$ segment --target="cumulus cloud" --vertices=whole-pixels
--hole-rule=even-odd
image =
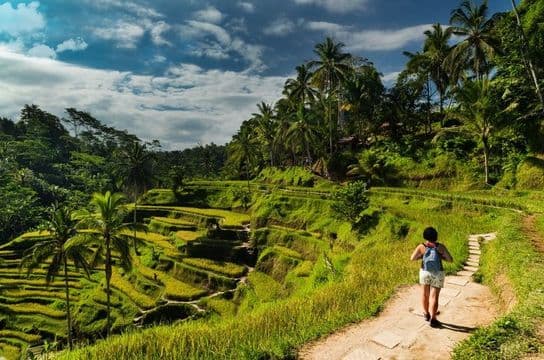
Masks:
[[[145,29],[141,25],[123,20],[119,20],[108,27],[98,27],[93,29],[94,36],[106,40],[114,40],[119,48],[135,48],[145,32]]]
[[[28,51],[28,55],[32,57],[45,58],[55,59],[57,55],[57,54],[54,49],[53,49],[46,45],[42,44],[36,44],[36,45],[29,49]]]
[[[76,38],[71,38],[59,44],[56,48],[56,52],[59,53],[66,51],[82,51],[88,48],[88,44],[80,37]]]
[[[319,6],[324,8],[331,12],[344,13],[356,10],[360,10],[365,9],[366,5],[368,4],[368,0],[294,0],[295,3],[301,5],[310,5]]]
[[[150,34],[152,40],[155,45],[166,45],[170,46],[172,45],[170,41],[166,40],[163,36],[163,34],[171,29],[170,25],[163,21],[159,21],[151,26]]]
[[[265,65],[262,61],[263,47],[259,45],[249,44],[240,38],[231,36],[223,27],[215,24],[192,20],[184,22],[186,23],[180,27],[180,36],[200,40],[196,45],[192,52],[193,55],[206,56],[216,59],[226,59],[231,57],[230,54],[234,52],[249,62],[251,70],[259,71],[264,69]]]
[[[221,144],[227,142],[236,131],[243,120],[247,119],[255,109],[255,104],[261,101],[271,102],[280,98],[285,77],[267,77],[239,72],[216,70],[205,70],[192,64],[179,64],[171,67],[161,76],[140,75],[128,72],[95,69],[71,65],[56,60],[30,57],[10,52],[0,47],[0,91],[3,95],[0,99],[0,115],[15,118],[24,104],[31,103],[43,106],[45,110],[61,116],[65,107],[73,107],[90,112],[99,119],[120,129],[127,129],[145,140],[160,139],[166,148],[178,149],[193,146],[199,142],[204,143],[214,142]]]
[[[34,1],[28,4],[20,3],[15,7],[12,7],[11,2],[6,2],[0,6],[0,34],[4,33],[14,37],[24,34],[28,34],[43,29],[46,24],[44,17],[39,11],[40,2]]]
[[[218,9],[212,6],[208,6],[208,7],[202,10],[198,11],[194,13],[194,19],[198,20],[199,21],[211,23],[215,24],[219,24],[222,20],[224,16],[223,15]]]
[[[352,27],[326,22],[307,22],[306,27],[311,30],[321,31],[342,41],[348,45],[348,49],[352,51],[383,51],[399,49],[404,47],[411,42],[420,41],[424,39],[424,31],[428,30],[431,26],[430,24],[419,25],[398,29],[372,30],[358,30]]]
[[[237,4],[238,7],[245,11],[249,13],[253,13],[255,11],[255,7],[253,3],[244,1],[239,1]]]
[[[287,18],[279,18],[271,23],[263,29],[263,32],[268,35],[280,36],[284,36],[290,34],[295,30],[295,26],[294,22]]]

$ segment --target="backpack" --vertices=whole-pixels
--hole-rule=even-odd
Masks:
[[[436,246],[432,247],[425,245],[425,252],[423,256],[423,270],[428,271],[440,271],[443,269],[442,266],[441,256],[438,250],[438,242]]]

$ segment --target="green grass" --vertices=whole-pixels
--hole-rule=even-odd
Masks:
[[[20,304],[0,305],[0,307],[5,307],[10,311],[16,314],[27,315],[35,315],[33,314],[43,315],[55,319],[61,319],[65,317],[65,312],[63,311],[57,310],[49,306],[44,305],[36,303],[22,303]]]
[[[0,338],[15,338],[27,343],[35,343],[41,340],[41,336],[33,334],[29,334],[24,332],[12,330],[0,330]]]
[[[147,243],[151,244],[156,245],[164,251],[165,255],[173,257],[176,257],[180,255],[178,250],[175,245],[171,242],[169,238],[163,235],[151,232],[140,232],[136,231],[136,238]],[[126,235],[134,236],[134,232],[130,231],[126,231]]]
[[[327,268],[322,266],[313,269],[306,290],[286,298],[288,291],[283,285],[264,273],[252,272],[249,276],[249,286],[241,290],[242,303],[236,317],[211,322],[195,321],[173,326],[159,326],[144,331],[124,334],[71,353],[62,354],[61,359],[91,359],[99,354],[103,356],[115,356],[120,359],[146,358],[151,359],[230,359],[281,358],[293,356],[296,348],[310,340],[332,331],[345,324],[368,317],[376,313],[398,285],[415,283],[419,264],[407,261],[414,247],[421,242],[421,233],[426,224],[433,224],[444,237],[444,241],[458,260],[450,269],[458,268],[467,253],[467,237],[470,233],[486,231],[497,224],[482,213],[467,212],[460,208],[426,210],[424,204],[415,203],[405,205],[397,201],[386,205],[396,213],[389,215],[409,224],[409,232],[402,238],[398,238],[397,230],[390,221],[382,220],[377,228],[358,243],[350,257],[331,255],[336,269],[334,274],[326,275]],[[308,225],[313,226],[326,220],[318,218]]]
[[[243,276],[246,272],[246,267],[240,265],[228,262],[216,261],[208,259],[202,258],[184,258],[183,262],[189,265],[199,268],[217,273],[226,276],[235,278]]]
[[[497,238],[484,246],[481,260],[482,264],[481,269],[484,284],[488,285],[498,294],[500,299],[503,291],[512,292],[516,295],[517,303],[514,308],[491,325],[478,330],[469,338],[458,345],[454,350],[454,359],[519,359],[531,354],[544,352],[544,348],[540,331],[544,325],[544,264],[541,254],[536,251],[532,245],[528,235],[524,234],[521,225],[523,216],[510,214],[503,217]],[[539,216],[537,223],[537,230],[544,237],[544,217]]]
[[[206,291],[181,281],[164,272],[157,270],[148,268],[140,264],[136,264],[136,267],[139,273],[150,280],[155,281],[155,275],[157,279],[157,282],[164,286],[164,296],[168,299],[182,301],[187,301],[196,299],[205,295]]]
[[[141,309],[148,309],[154,307],[156,304],[156,300],[137,290],[129,280],[122,276],[117,269],[114,269],[112,274],[111,285],[123,293]]]

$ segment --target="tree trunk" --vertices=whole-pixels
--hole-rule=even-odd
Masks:
[[[430,134],[432,131],[432,127],[431,108],[431,94],[430,81],[430,77],[431,76],[427,75],[427,101],[427,123],[428,129],[427,134]]]
[[[309,141],[305,141],[306,149],[308,159],[308,163],[310,167],[312,164],[312,160],[310,150]]]
[[[136,194],[135,193],[134,199],[134,203],[133,222],[133,245],[135,253],[135,255],[138,255],[137,242],[136,226],[137,222],[137,203],[138,199]]]
[[[484,165],[485,183],[488,184],[489,184],[489,170],[488,166],[489,158],[489,147],[488,140],[485,136],[484,138],[482,138],[484,154]]]
[[[515,1],[511,0],[512,5],[516,18],[518,27],[520,32],[522,43],[522,57],[527,68],[531,76],[535,87],[535,91],[542,107],[542,111],[544,111],[544,98],[540,88],[538,78],[535,71],[534,66],[531,59],[530,60],[529,46],[527,38],[521,22],[521,20]]]
[[[112,275],[111,258],[111,245],[109,233],[106,237],[106,256],[105,263],[106,285],[107,307],[107,336],[109,337],[111,330],[111,323],[110,302],[111,304],[110,295],[110,283]]]
[[[65,284],[66,306],[67,320],[68,340],[69,350],[73,350],[72,328],[71,312],[70,308],[70,304],[69,285],[68,281],[67,260],[66,255],[65,253],[63,257],[64,263],[64,276]]]

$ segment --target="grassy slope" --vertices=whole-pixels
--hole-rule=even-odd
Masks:
[[[285,357],[293,354],[296,348],[309,340],[330,332],[347,323],[365,318],[376,313],[398,285],[412,283],[416,280],[417,264],[408,262],[407,258],[415,245],[420,242],[421,231],[428,224],[434,224],[444,236],[443,241],[449,246],[457,262],[447,269],[452,270],[458,266],[467,253],[466,238],[469,233],[491,230],[494,224],[487,216],[473,211],[467,212],[461,208],[442,208],[441,203],[428,200],[422,203],[414,200],[408,205],[394,199],[387,203],[380,200],[381,205],[392,210],[384,216],[376,229],[358,243],[350,256],[351,260],[335,274],[325,274],[323,268],[311,275],[313,282],[286,299],[276,299],[239,314],[234,318],[227,318],[221,321],[196,321],[174,326],[162,326],[117,336],[71,353],[64,353],[60,359],[91,359],[97,356],[115,356],[120,359],[144,358],[149,359],[212,359],[223,358],[252,359],[266,357]],[[317,220],[312,223],[302,222],[309,229],[319,228],[318,223],[329,225],[326,220]],[[407,224],[409,231],[405,237],[399,239],[399,223]],[[257,291],[263,292],[267,292],[266,288]],[[302,214],[302,210],[298,208],[297,213]]]

